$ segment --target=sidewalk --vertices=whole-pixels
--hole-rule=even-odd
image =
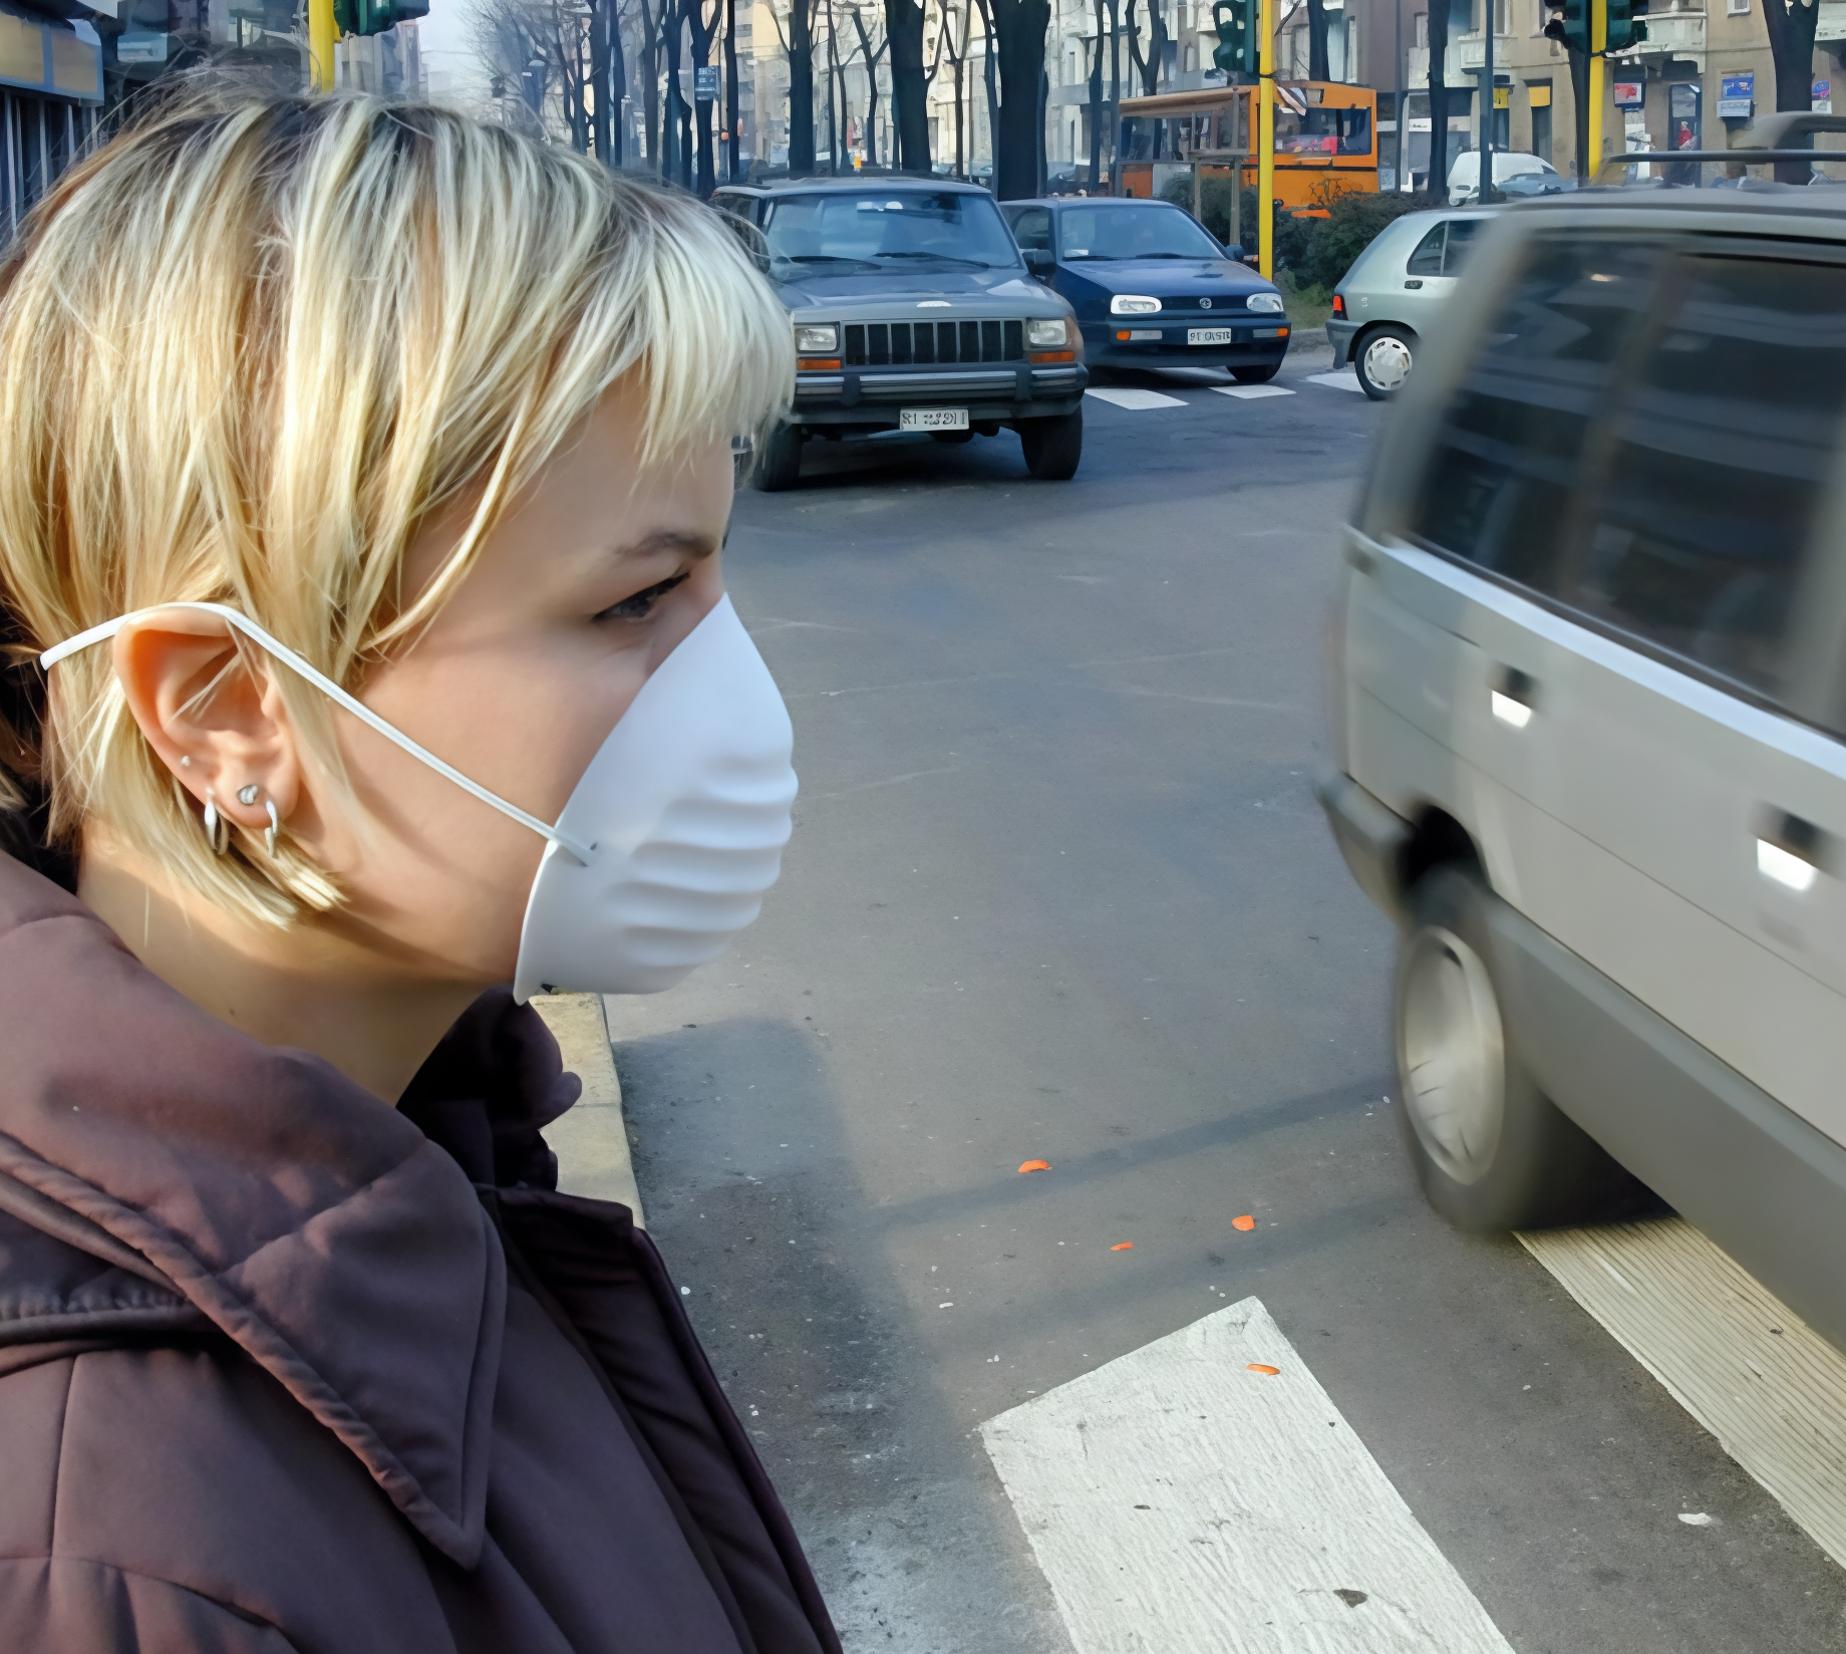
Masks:
[[[546,1131],[547,1141],[560,1159],[560,1189],[567,1193],[625,1204],[633,1211],[637,1226],[645,1226],[633,1169],[622,1106],[622,1097],[602,999],[594,994],[538,997],[533,1003],[560,1044],[565,1067],[579,1076],[584,1086],[580,1101]]]

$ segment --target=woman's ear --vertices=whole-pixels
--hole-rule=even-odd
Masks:
[[[202,806],[209,798],[228,821],[257,833],[269,826],[268,802],[273,801],[278,818],[285,819],[299,802],[301,775],[298,751],[269,662],[253,662],[225,621],[206,613],[174,609],[153,611],[124,625],[114,638],[114,665],[130,711],[155,753]],[[254,786],[254,803],[238,796]]]

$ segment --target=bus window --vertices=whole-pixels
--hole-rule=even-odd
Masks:
[[[1278,107],[1276,114],[1276,145],[1278,153],[1302,155],[1336,155],[1369,156],[1372,149],[1371,115],[1367,109],[1311,108],[1301,117]]]

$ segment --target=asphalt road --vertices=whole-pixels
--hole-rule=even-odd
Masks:
[[[1176,406],[1088,406],[1086,461],[1072,484],[1029,483],[1012,439],[889,447],[828,458],[796,492],[742,499],[729,555],[731,587],[791,702],[804,789],[784,882],[737,954],[670,996],[612,1006],[641,1191],[692,1313],[804,1536],[851,1651],[1023,1654],[1069,1648],[1046,1584],[975,1429],[985,1420],[1246,1296],[1256,1294],[1518,1654],[1837,1650],[1846,1640],[1846,1582],[1765,1493],[1516,1243],[1454,1235],[1421,1205],[1399,1156],[1384,1022],[1393,936],[1347,879],[1311,797],[1323,739],[1324,622],[1339,524],[1386,409],[1307,377],[1313,361],[1284,376],[1297,395],[1247,402],[1168,382]],[[1213,1438],[1198,1454],[1236,1456],[1248,1444]],[[1690,1510],[1724,1513],[1704,1529],[1674,1519]]]

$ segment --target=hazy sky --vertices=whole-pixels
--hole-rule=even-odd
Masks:
[[[433,97],[463,99],[485,92],[483,73],[469,42],[470,24],[469,15],[476,0],[430,0],[430,13],[419,25],[421,49]]]

